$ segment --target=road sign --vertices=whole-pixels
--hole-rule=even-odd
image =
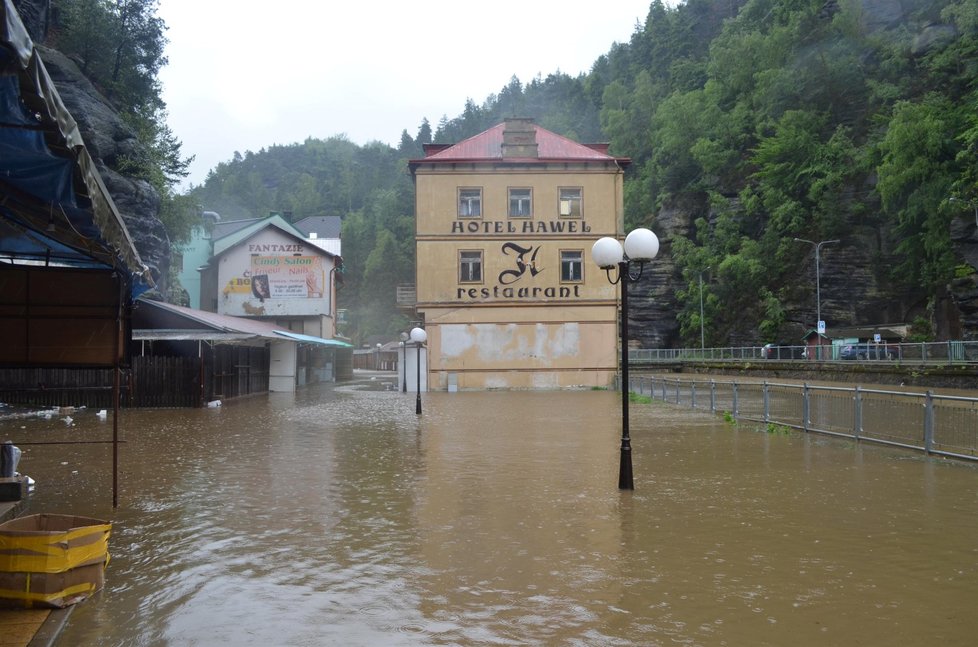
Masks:
[[[825,334],[826,330],[826,324],[824,320],[820,320],[817,324],[817,330],[818,334],[823,335]]]

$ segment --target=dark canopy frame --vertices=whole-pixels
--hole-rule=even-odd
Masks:
[[[153,286],[153,280],[133,244],[132,239],[85,146],[76,123],[64,105],[11,0],[0,0],[0,336],[0,366],[103,367],[114,368],[113,467],[113,506],[118,505],[118,422],[121,367],[130,337],[129,316],[134,298]]]

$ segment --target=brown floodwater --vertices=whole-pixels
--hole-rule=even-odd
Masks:
[[[781,435],[659,402],[631,406],[636,491],[617,490],[620,394],[603,391],[423,393],[423,416],[415,415],[415,394],[319,385],[295,394],[251,398],[213,409],[123,411],[119,508],[112,510],[111,448],[107,445],[25,445],[20,470],[38,481],[30,510],[93,516],[113,521],[105,590],[76,607],[57,645],[311,645],[973,645],[978,626],[978,466],[798,432]],[[112,426],[83,410],[68,424],[59,417],[0,421],[0,440],[108,439]]]

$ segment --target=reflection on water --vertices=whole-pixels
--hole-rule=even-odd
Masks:
[[[774,435],[659,402],[631,407],[636,491],[617,491],[619,399],[615,392],[436,393],[424,395],[424,416],[414,414],[414,394],[317,387],[296,395],[249,399],[217,409],[123,412],[119,509],[111,509],[111,451],[108,445],[26,446],[20,468],[39,482],[31,509],[110,518],[115,525],[105,591],[75,609],[59,645],[470,645],[474,644],[673,645],[971,644],[978,627],[974,604],[978,596],[978,468],[903,452],[801,434]],[[90,414],[77,413],[72,427],[56,419],[0,422],[0,436],[18,440],[109,439],[112,426]]]

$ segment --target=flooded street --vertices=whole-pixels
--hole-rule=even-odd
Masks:
[[[213,409],[123,411],[121,419],[120,507],[112,510],[111,445],[25,446],[20,470],[38,481],[29,512],[57,512],[105,518],[114,523],[105,590],[75,609],[58,645],[773,645],[972,645],[978,628],[978,466],[801,433],[778,435],[659,402],[631,406],[636,491],[617,491],[620,395],[607,391],[423,393],[423,416],[414,415],[415,395],[342,386],[252,398]],[[74,414],[72,427],[57,418],[0,422],[0,441],[111,439],[111,425],[89,411]]]

